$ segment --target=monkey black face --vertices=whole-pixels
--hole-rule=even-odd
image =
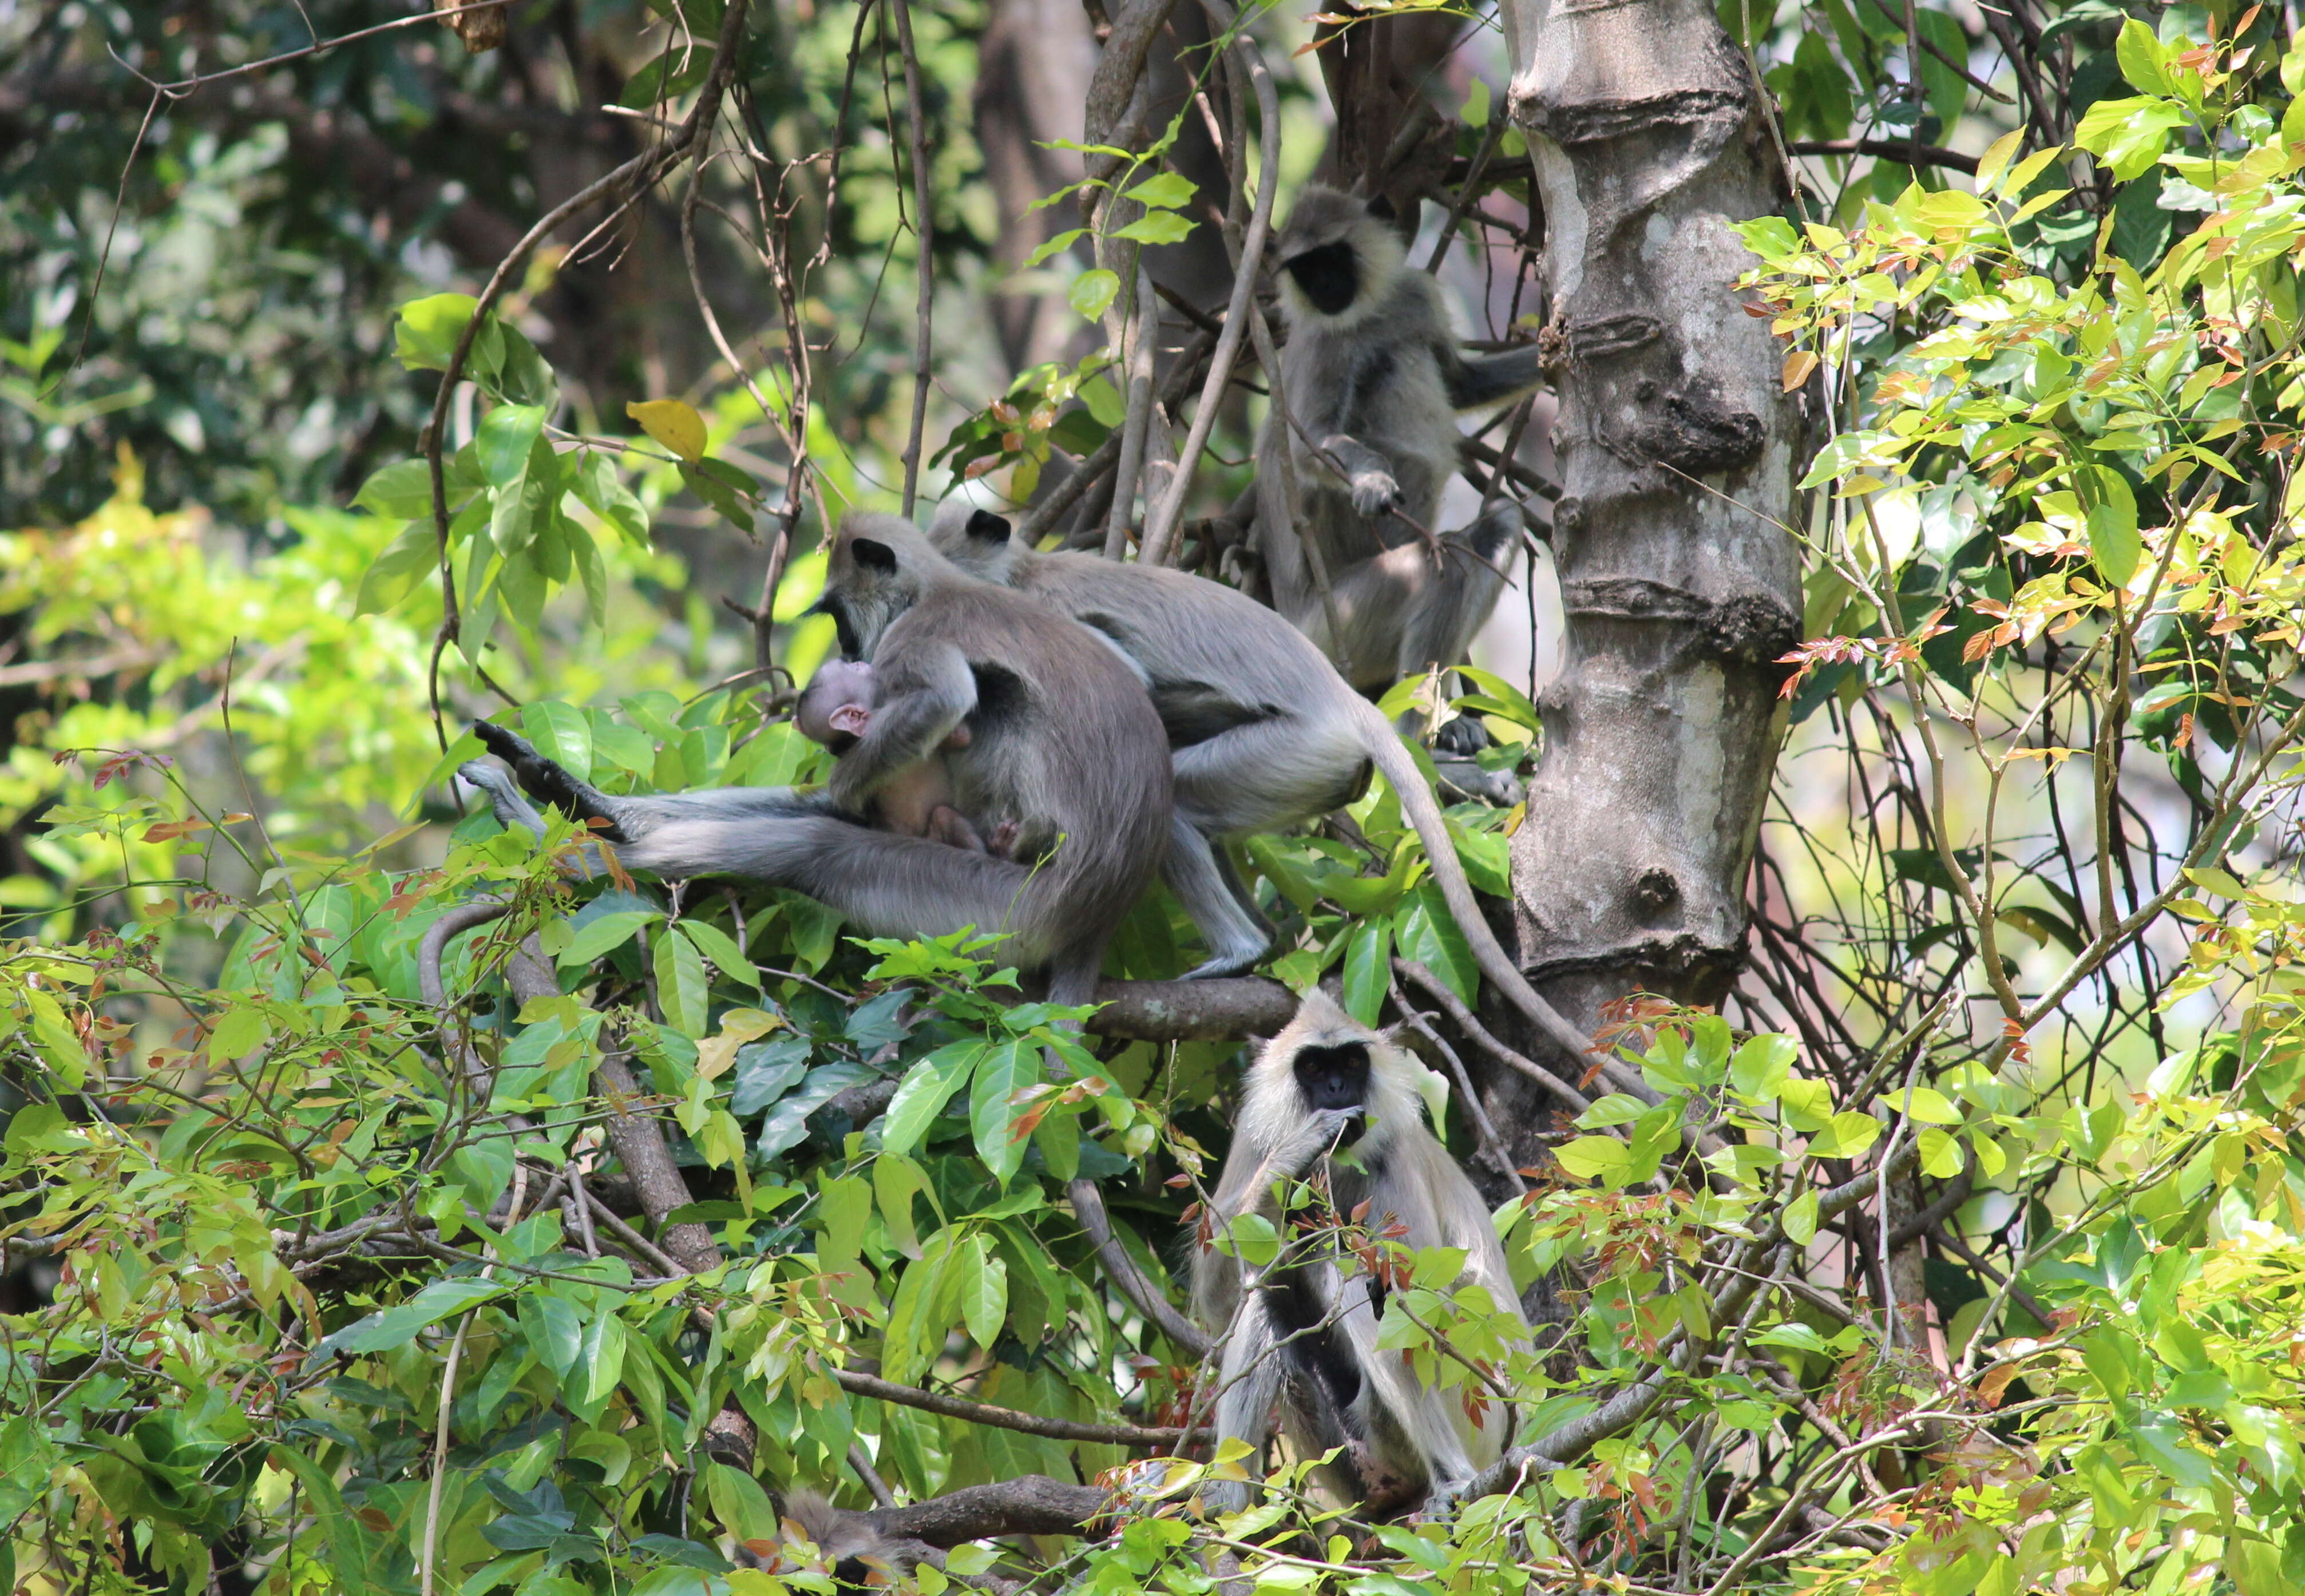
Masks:
[[[1353,305],[1359,288],[1359,263],[1352,244],[1345,238],[1302,251],[1284,261],[1284,267],[1309,301],[1323,314],[1332,316],[1342,314]]]
[[[972,542],[991,546],[1004,545],[1009,539],[1012,529],[1008,520],[980,508],[973,513],[965,527],[965,534]]]
[[[847,660],[862,658],[859,634],[848,609],[835,592],[829,590],[805,613],[828,615],[833,619],[836,630],[837,645],[842,657]]]
[[[1349,1041],[1333,1045],[1304,1047],[1296,1056],[1292,1064],[1306,1106],[1313,1112],[1363,1108],[1367,1102],[1371,1063],[1365,1042]]]

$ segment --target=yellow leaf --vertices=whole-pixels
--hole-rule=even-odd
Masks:
[[[2016,154],[2021,140],[2022,133],[2021,130],[2010,132],[1994,142],[1979,160],[1977,174],[1977,186],[1979,191],[1988,191]]]
[[[1783,392],[1791,392],[1800,387],[1818,364],[1818,357],[1811,351],[1796,349],[1788,352],[1782,366],[1782,381]]]
[[[750,1007],[730,1010],[723,1016],[720,1034],[698,1041],[699,1060],[695,1073],[705,1081],[715,1079],[729,1068],[739,1048],[786,1023],[779,1016]]]
[[[626,403],[626,415],[639,423],[649,436],[692,465],[702,460],[706,440],[706,426],[698,412],[683,400],[668,398]]]

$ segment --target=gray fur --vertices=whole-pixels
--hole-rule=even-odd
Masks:
[[[1222,584],[1175,570],[1109,561],[1084,552],[1036,553],[1016,547],[1005,520],[954,504],[940,514],[931,537],[953,563],[1066,614],[1110,640],[1141,670],[1171,735],[1177,818],[1164,878],[1201,931],[1212,955],[1193,975],[1229,974],[1255,963],[1270,935],[1239,893],[1225,886],[1225,870],[1210,840],[1284,829],[1341,806],[1365,785],[1371,762],[1384,775],[1425,845],[1431,870],[1485,976],[1534,1019],[1542,1004],[1494,936],[1471,891],[1435,797],[1393,726],[1345,681],[1314,641],[1264,606]]]
[[[1451,1495],[1502,1451],[1510,1419],[1494,1406],[1476,1422],[1452,1392],[1419,1384],[1406,1355],[1376,1347],[1382,1303],[1350,1254],[1335,1249],[1308,1255],[1300,1242],[1262,1272],[1203,1244],[1190,1259],[1194,1315],[1223,1343],[1217,1430],[1261,1448],[1272,1437],[1270,1415],[1278,1402],[1284,1427],[1300,1450],[1319,1454],[1344,1445],[1353,1473],[1339,1482],[1350,1492],[1365,1492],[1372,1475],[1390,1475],[1416,1494]],[[1413,1064],[1390,1041],[1353,1019],[1316,989],[1248,1070],[1230,1147],[1212,1205],[1211,1224],[1219,1229],[1254,1211],[1287,1228],[1273,1193],[1276,1183],[1301,1179],[1325,1162],[1332,1207],[1341,1216],[1367,1201],[1366,1225],[1376,1231],[1397,1220],[1407,1248],[1461,1247],[1467,1253],[1462,1284],[1481,1284],[1498,1308],[1520,1317],[1505,1257],[1479,1194],[1425,1124]],[[1273,1303],[1276,1292],[1311,1293],[1360,1371],[1359,1394],[1347,1405],[1333,1402],[1314,1367],[1313,1335],[1287,1339]],[[1293,1067],[1306,1048],[1363,1045],[1371,1070],[1361,1117],[1307,1104]],[[1246,1493],[1237,1484],[1215,1491],[1220,1509],[1238,1508]]]
[[[1087,632],[1008,590],[972,578],[943,559],[907,522],[860,513],[846,517],[831,554],[823,607],[836,617],[844,642],[872,660],[877,700],[867,732],[840,760],[822,793],[733,788],[618,799],[574,783],[574,803],[612,820],[625,865],[668,878],[733,873],[789,887],[827,903],[873,936],[945,935],[966,926],[1007,936],[1000,954],[1025,967],[1049,967],[1052,1000],[1081,1003],[1093,994],[1106,941],[1158,869],[1170,840],[1171,779],[1161,726],[1130,666]],[[1016,819],[1014,860],[869,828],[858,819],[880,791],[931,756],[940,757],[961,813]],[[506,824],[540,825],[535,812],[493,768],[473,764],[464,774],[486,789]],[[858,556],[887,550],[893,569]],[[946,746],[963,726],[970,732],[964,747]]]
[[[1355,685],[1379,689],[1434,664],[1455,665],[1496,604],[1517,520],[1502,531],[1489,518],[1442,538],[1438,565],[1415,528],[1433,531],[1458,454],[1457,411],[1502,402],[1537,384],[1542,375],[1534,348],[1470,359],[1459,347],[1433,277],[1408,267],[1398,235],[1358,199],[1315,183],[1302,191],[1275,247],[1289,339],[1280,357],[1282,387],[1302,437],[1273,414],[1259,441],[1256,535],[1277,608],[1348,664]],[[1291,264],[1342,248],[1352,253],[1356,293],[1342,310],[1323,310],[1295,278]],[[1331,580],[1341,637],[1331,636],[1304,539],[1314,541]],[[1286,451],[1300,497],[1292,523],[1281,463]]]

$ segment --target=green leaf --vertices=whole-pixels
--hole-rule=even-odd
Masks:
[[[578,499],[637,548],[645,550],[651,547],[649,516],[646,509],[623,481],[613,462],[605,453],[591,449],[583,453],[571,474],[569,487]]]
[[[1756,1035],[1739,1047],[1732,1059],[1730,1070],[1730,1083],[1739,1098],[1758,1107],[1774,1101],[1782,1092],[1799,1052],[1798,1044],[1790,1037],[1774,1034]]]
[[[844,1176],[825,1179],[821,1185],[818,1255],[820,1270],[829,1274],[851,1272],[856,1266],[866,1226],[873,1209],[872,1186],[860,1176]]]
[[[353,501],[354,506],[388,519],[408,520],[429,519],[433,512],[430,465],[424,459],[402,460],[376,471],[364,483]]]
[[[1629,1150],[1626,1142],[1610,1135],[1578,1137],[1556,1148],[1554,1157],[1563,1169],[1575,1177],[1587,1179],[1621,1174],[1629,1165]]]
[[[545,415],[540,407],[507,404],[496,407],[481,422],[474,437],[478,458],[486,480],[494,487],[506,489],[517,486],[527,470],[532,449],[541,437]]]
[[[2152,30],[2133,16],[2124,20],[2116,42],[2116,59],[2122,75],[2140,94],[2165,96],[2174,92],[2166,67],[2166,54]]]
[[[780,1532],[774,1507],[763,1489],[752,1476],[722,1463],[708,1463],[703,1471],[707,1498],[719,1524],[738,1541],[777,1541]]]
[[[655,911],[621,911],[601,915],[579,928],[566,948],[559,954],[556,962],[560,968],[566,969],[586,965],[628,942],[640,929],[661,918]]]
[[[1931,1127],[1921,1130],[1918,1137],[1921,1167],[1926,1173],[1938,1178],[1948,1179],[1959,1175],[1964,1162],[1961,1142],[1955,1135],[1942,1129]]]
[[[1147,207],[1173,208],[1188,203],[1196,192],[1196,187],[1190,180],[1177,173],[1164,172],[1135,185],[1124,193],[1123,198],[1135,201]]]
[[[696,495],[749,535],[754,529],[753,513],[735,488],[719,475],[703,469],[710,462],[694,466],[684,462],[677,468],[682,480]]]
[[[1027,1145],[1013,1128],[1020,1108],[1013,1100],[1016,1094],[1039,1079],[1038,1049],[1029,1043],[1014,1040],[991,1047],[976,1066],[972,1085],[971,1125],[978,1155],[999,1184],[1005,1185],[1020,1167]]]
[[[676,98],[701,84],[710,69],[715,51],[702,39],[688,38],[677,40],[660,55],[640,68],[627,82],[617,102],[627,109],[645,110],[661,102]]]
[[[2075,471],[2084,505],[2092,559],[2107,582],[2117,588],[2125,587],[2139,567],[2141,551],[2135,498],[2124,477],[2109,467],[2089,466]]]
[[[540,1361],[557,1376],[566,1376],[582,1353],[583,1322],[574,1304],[556,1295],[533,1295],[523,1299],[521,1320],[527,1331],[530,1347]]]
[[[2116,181],[2126,183],[2138,177],[2158,162],[2170,133],[2186,123],[2183,108],[2167,101],[2147,98],[2099,100],[2084,115],[2075,135],[2078,145],[2103,157]]]
[[[445,370],[457,342],[479,304],[474,296],[444,293],[403,304],[396,327],[396,354],[409,369]]]
[[[875,1199],[892,1242],[906,1258],[916,1260],[921,1256],[921,1248],[912,1215],[914,1197],[931,1190],[926,1172],[910,1158],[887,1150],[885,1144],[872,1166]]]
[[[1919,1124],[1935,1125],[1959,1125],[1963,1116],[1942,1092],[1930,1088],[1915,1086],[1909,1094],[1901,1092],[1882,1100]]]
[[[1476,684],[1488,699],[1494,700],[1496,708],[1490,710],[1534,734],[1541,730],[1542,717],[1535,705],[1521,692],[1506,680],[1493,674],[1468,665],[1459,665],[1457,674]]]
[[[564,766],[579,782],[591,780],[593,755],[591,723],[582,710],[561,700],[547,699],[530,702],[522,711],[523,731],[541,753]]]
[[[1061,232],[1043,242],[1026,258],[1020,269],[1030,269],[1042,264],[1055,255],[1067,250],[1087,232],[1085,228],[1075,228]]]
[[[1115,237],[1152,246],[1178,243],[1190,235],[1195,225],[1189,219],[1172,211],[1155,210],[1117,230]]]
[[[1807,1246],[1816,1235],[1820,1218],[1818,1199],[1814,1188],[1807,1188],[1783,1210],[1782,1222],[1785,1235],[1798,1245]]]
[[[982,1236],[971,1235],[955,1251],[956,1278],[962,1320],[973,1339],[989,1353],[997,1344],[1005,1324],[1008,1309],[1007,1263],[996,1254],[989,1254]]]
[[[1091,321],[1099,320],[1118,293],[1119,278],[1110,269],[1094,268],[1081,274],[1074,282],[1067,295],[1070,306],[1084,318]]]
[[[371,1314],[327,1337],[314,1350],[316,1358],[337,1352],[365,1354],[388,1351],[408,1344],[425,1329],[474,1306],[506,1295],[510,1284],[467,1277],[435,1281],[405,1303]]]
[[[668,935],[657,938],[652,954],[658,999],[668,1023],[680,1034],[693,1039],[705,1035],[708,992],[702,960],[694,945],[685,938]]]
[[[306,1509],[313,1513],[328,1549],[331,1577],[343,1585],[346,1596],[369,1596],[365,1572],[378,1554],[347,1511],[333,1477],[315,1462],[285,1444],[275,1444],[268,1454],[270,1463],[295,1477],[303,1487]]]
[[[438,548],[437,530],[428,517],[404,529],[377,557],[362,578],[354,606],[353,615],[387,613],[400,604],[427,573],[438,568]]]
[[[1469,1004],[1478,989],[1479,970],[1464,934],[1446,904],[1437,882],[1428,879],[1419,882],[1411,894],[1412,905],[1394,918],[1394,946],[1401,957],[1422,964],[1461,999]]]
[[[965,1040],[949,1044],[913,1065],[892,1098],[881,1137],[884,1153],[907,1153],[915,1146],[968,1075],[987,1045],[980,1041]]]
[[[627,1346],[627,1335],[621,1322],[613,1312],[602,1312],[586,1326],[576,1363],[570,1372],[580,1375],[578,1400],[588,1405],[604,1402],[620,1382]]]
[[[1852,1159],[1861,1155],[1880,1135],[1883,1126],[1872,1115],[1853,1111],[1843,1111],[1834,1114],[1824,1128],[1812,1140],[1807,1151],[1812,1157]]]
[[[724,977],[757,991],[761,989],[758,971],[750,959],[739,951],[731,937],[707,922],[685,919],[676,922],[676,929],[686,937]]]
[[[1390,955],[1391,941],[1391,919],[1380,918],[1365,921],[1355,929],[1348,942],[1343,971],[1343,998],[1346,1010],[1362,1024],[1374,1026],[1378,1021],[1391,984]]]

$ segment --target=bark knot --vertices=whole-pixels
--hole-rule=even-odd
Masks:
[[[1750,464],[1760,457],[1766,433],[1760,418],[1748,412],[1729,410],[1701,388],[1693,387],[1664,395],[1662,417],[1640,427],[1633,440],[1636,448],[1649,459],[1694,477],[1731,472]]]
[[[1680,587],[1641,577],[1621,576],[1567,582],[1562,585],[1563,609],[1569,616],[1665,622],[1702,642],[1707,651],[1721,658],[1748,666],[1772,663],[1799,642],[1798,618],[1779,599],[1761,592],[1746,592],[1716,601]]]

